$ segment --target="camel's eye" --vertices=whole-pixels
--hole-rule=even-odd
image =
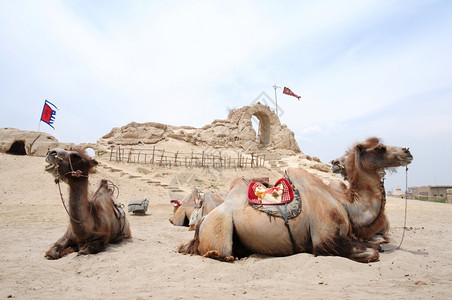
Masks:
[[[386,152],[386,147],[382,145],[378,145],[380,146],[375,147],[375,151],[379,153],[383,153]]]

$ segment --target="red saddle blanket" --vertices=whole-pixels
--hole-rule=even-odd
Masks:
[[[261,205],[276,205],[288,203],[292,201],[294,197],[293,189],[289,182],[284,178],[280,178],[275,184],[273,188],[266,188],[262,183],[258,182],[250,182],[248,189],[248,199],[250,203]]]

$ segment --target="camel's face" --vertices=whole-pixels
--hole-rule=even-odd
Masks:
[[[408,148],[404,148],[393,146],[389,146],[379,143],[375,145],[370,147],[365,147],[365,144],[359,144],[354,147],[359,154],[362,166],[368,169],[381,169],[393,167],[406,166],[412,162],[413,158]]]
[[[331,161],[332,168],[332,172],[334,173],[344,175],[342,176],[346,177],[345,164],[346,166],[346,158],[347,157],[343,156],[339,158]]]
[[[49,150],[46,157],[46,161],[48,164],[45,169],[46,171],[51,173],[56,177],[64,179],[68,174],[73,175],[73,172],[81,171],[78,173],[86,176],[94,166],[98,164],[97,161],[94,160],[85,153],[80,150],[74,151],[68,151],[61,149],[56,148],[56,149]]]

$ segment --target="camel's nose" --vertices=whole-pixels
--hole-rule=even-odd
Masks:
[[[54,149],[52,149],[48,151],[46,156],[56,156],[57,155],[57,151]]]
[[[411,162],[413,159],[413,157],[410,151],[409,152],[409,148],[403,148],[403,149],[405,153],[405,159]]]

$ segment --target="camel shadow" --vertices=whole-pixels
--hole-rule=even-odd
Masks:
[[[128,215],[131,217],[148,217],[152,215],[151,213],[146,213],[138,212],[140,213],[135,212],[131,214]]]
[[[107,253],[110,252],[116,252],[120,250],[122,249],[120,248],[127,247],[127,246],[129,243],[133,243],[133,238],[131,239],[124,239],[120,241],[112,243],[109,243],[107,247],[103,252]],[[92,254],[95,255],[97,254]]]
[[[382,251],[379,252],[388,253],[392,253],[397,251],[401,251],[410,253],[416,255],[428,256],[429,254],[429,252],[420,250],[417,250],[415,251],[402,248],[399,248],[394,245],[389,244],[387,245],[382,245]],[[392,248],[389,248],[390,247]]]

